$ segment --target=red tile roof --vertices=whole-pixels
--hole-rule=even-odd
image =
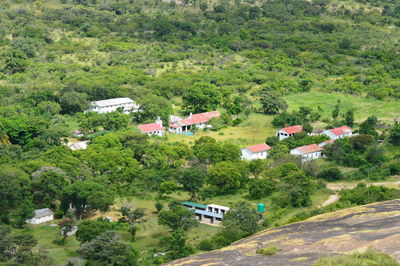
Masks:
[[[147,124],[139,125],[139,129],[144,133],[152,132],[154,131],[165,130],[165,126],[164,128],[163,126],[156,123],[149,123],[151,124]]]
[[[281,129],[283,130],[288,134],[293,134],[297,133],[302,132],[302,127],[304,126],[300,125],[296,125],[294,126],[288,127]]]
[[[295,148],[304,154],[307,154],[320,151],[324,149],[316,144],[312,144],[308,145]]]
[[[263,144],[259,144],[246,147],[244,148],[246,149],[253,153],[261,152],[270,150],[271,148],[271,147],[264,143]]]
[[[215,117],[220,117],[221,114],[217,111],[210,111],[212,112],[207,112],[203,113],[195,114],[188,118],[176,121],[175,123],[177,123],[181,126],[204,123],[208,122],[210,120]]]
[[[328,130],[334,134],[334,135],[338,136],[343,134],[352,132],[352,129],[350,127],[346,126],[343,126],[341,127]]]

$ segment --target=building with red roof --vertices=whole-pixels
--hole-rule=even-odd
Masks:
[[[246,159],[247,160],[262,159],[266,159],[271,148],[271,147],[264,143],[260,144],[259,144],[246,147],[241,149],[242,154],[242,158]]]
[[[294,155],[301,156],[303,161],[305,161],[317,159],[322,157],[323,156],[322,152],[323,148],[316,144],[309,144],[311,145],[307,145],[295,148],[290,151],[290,154]]]
[[[189,131],[194,127],[201,129],[205,128],[210,127],[207,123],[213,118],[218,118],[222,115],[217,111],[210,111],[212,112],[208,112],[196,114],[190,114],[188,118],[183,119],[179,117],[175,116],[171,116],[170,118],[169,131],[175,133],[187,132]]]
[[[158,117],[155,123],[152,123],[140,125],[138,127],[141,132],[150,136],[154,135],[163,136],[165,132],[165,128],[162,124],[160,117]]]
[[[276,136],[278,137],[280,141],[296,134],[302,132],[303,126],[301,125],[294,125],[296,126],[292,126],[284,128],[281,129],[276,132]]]
[[[340,138],[351,137],[353,134],[352,130],[350,127],[346,126],[342,126],[337,128],[326,130],[322,133],[326,135],[332,140],[335,140]]]

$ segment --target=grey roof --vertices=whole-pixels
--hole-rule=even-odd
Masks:
[[[97,101],[91,102],[91,105],[94,106],[102,107],[107,106],[120,104],[135,103],[132,99],[128,98],[124,97],[126,98],[116,98],[104,100]]]
[[[38,209],[34,210],[35,216],[35,218],[39,218],[49,216],[54,214],[54,212],[47,208],[43,208],[45,209]]]

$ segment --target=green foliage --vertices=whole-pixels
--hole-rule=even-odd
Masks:
[[[180,205],[174,205],[170,206],[169,210],[163,210],[159,212],[158,219],[158,224],[168,226],[172,231],[181,230],[187,230],[193,227],[198,225],[198,222],[195,216],[194,212]]]
[[[203,112],[215,110],[220,104],[222,99],[221,93],[214,84],[201,83],[197,83],[192,87],[190,88],[183,94],[182,99],[186,112],[200,113]]]
[[[318,178],[324,179],[328,181],[337,181],[345,178],[344,177],[344,176],[338,168],[334,167],[330,167],[330,168],[325,169],[321,171],[318,175]]]
[[[393,125],[390,131],[389,136],[389,142],[394,145],[399,146],[400,146],[400,124],[396,123],[398,124]]]
[[[319,266],[332,265],[338,265],[349,266],[362,265],[369,266],[376,265],[380,265],[397,266],[398,264],[395,260],[388,255],[379,252],[372,248],[370,248],[364,252],[360,252],[352,254],[336,256],[332,257],[326,257],[322,258],[317,262],[313,265]]]
[[[84,243],[92,240],[104,232],[112,230],[115,230],[115,225],[107,219],[97,218],[99,219],[93,220],[85,220],[81,222],[78,226],[78,229],[75,235],[78,241],[82,243]]]
[[[273,255],[274,255],[280,251],[281,249],[273,245],[269,246],[268,246],[257,250],[256,253],[259,254],[266,256]]]
[[[281,110],[285,110],[287,108],[287,104],[286,103],[276,92],[265,89],[261,91],[260,96],[260,103],[262,106],[262,112],[269,115],[276,114],[280,112]]]
[[[362,205],[380,201],[395,199],[400,197],[400,190],[396,189],[388,188],[381,186],[367,186],[363,183],[359,183],[355,189],[349,190],[342,190],[340,194],[340,202],[348,202],[355,205]]]
[[[230,193],[235,193],[247,180],[247,176],[240,165],[237,163],[231,162],[225,161],[227,162],[220,162],[215,164],[208,170],[207,179],[208,183],[215,187],[216,191],[223,194]]]
[[[28,65],[27,57],[25,53],[22,51],[18,49],[13,49],[9,51],[4,55],[5,65],[2,71],[9,74],[13,74],[25,71]]]
[[[82,258],[86,260],[86,265],[126,265],[130,266],[137,265],[137,259],[138,255],[136,251],[134,251],[130,245],[121,242],[120,237],[118,233],[114,231],[107,231],[97,236],[95,239],[94,239],[81,245],[81,246],[78,252]]]

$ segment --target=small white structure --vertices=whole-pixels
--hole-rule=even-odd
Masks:
[[[281,129],[276,132],[276,136],[278,137],[280,141],[287,138],[291,136],[293,136],[297,133],[302,132],[303,125],[296,125],[294,126],[283,128]]]
[[[270,146],[264,143],[260,144],[259,144],[246,147],[241,149],[242,154],[242,158],[247,160],[262,159],[266,159],[271,148]]]
[[[352,130],[350,127],[346,126],[342,126],[342,127],[326,130],[322,133],[328,136],[331,140],[335,140],[341,138],[350,137],[354,134],[352,134]]]
[[[80,141],[82,142],[69,143],[68,142],[67,147],[74,151],[79,150],[83,150],[87,148],[89,141]]]
[[[43,208],[45,209],[38,209],[34,210],[35,216],[31,219],[30,219],[25,222],[32,224],[39,224],[44,223],[50,221],[54,219],[53,215],[54,215],[53,211],[47,208]]]
[[[181,118],[176,116],[170,116],[170,120],[169,129],[170,132],[175,133],[188,132],[194,127],[201,129],[209,128],[211,126],[206,123],[208,122],[213,118],[218,118],[222,115],[217,111],[210,111],[212,112],[208,112],[196,114],[190,114],[188,118],[184,119]]]
[[[217,214],[224,215],[230,210],[230,208],[225,206],[213,204],[208,204],[207,207],[207,211],[210,212]]]
[[[127,114],[131,112],[138,112],[140,106],[136,102],[129,98],[115,98],[111,99],[103,100],[91,102],[91,107],[87,110],[84,112],[96,112],[101,114],[106,113],[117,111],[118,108],[123,108],[123,113]]]
[[[302,161],[307,161],[317,159],[322,157],[322,152],[323,148],[316,144],[311,144],[309,145],[303,146],[295,148],[290,151],[290,154],[295,155],[301,156],[302,157]]]
[[[165,132],[165,127],[163,127],[160,117],[158,117],[155,123],[146,124],[140,125],[138,127],[141,132],[150,136],[154,135],[163,136]]]

